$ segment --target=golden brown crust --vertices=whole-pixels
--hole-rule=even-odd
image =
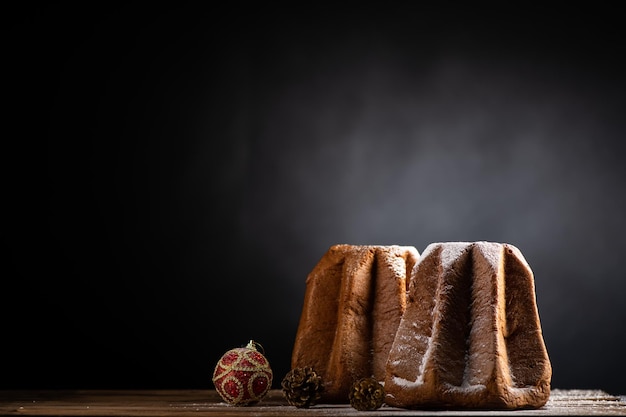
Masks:
[[[291,368],[311,366],[323,377],[325,390],[321,402],[347,402],[348,394],[353,382],[363,377],[374,376],[382,382],[388,355],[405,306],[407,277],[418,259],[418,252],[414,247],[359,245],[334,245],[324,255],[308,276],[303,308],[292,354]]]
[[[407,408],[446,407],[473,408],[537,408],[546,404],[550,391],[551,367],[543,339],[535,298],[533,273],[518,249],[511,245],[487,242],[434,243],[427,247],[411,275],[407,305],[390,352],[385,383],[386,401],[389,405]]]

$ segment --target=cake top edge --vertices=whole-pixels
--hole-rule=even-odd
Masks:
[[[455,245],[486,244],[495,244],[513,246],[512,244],[504,242],[500,242],[484,240],[479,240],[475,241],[446,241],[432,242],[428,244],[428,246],[437,245]],[[415,245],[397,244],[365,244],[343,243],[337,243],[330,246],[331,247],[358,247],[369,248],[371,247],[376,248],[380,247],[383,248],[392,247],[409,248],[413,248]]]
[[[419,263],[430,256],[438,252],[442,263],[445,266],[450,265],[462,253],[473,248],[480,251],[486,256],[496,263],[500,253],[505,250],[516,258],[521,261],[524,266],[530,270],[530,266],[520,250],[514,245],[508,243],[504,243],[488,241],[459,241],[455,242],[451,241],[449,242],[435,242],[428,245],[420,255]]]
[[[348,244],[342,243],[340,244],[335,244],[329,247],[331,250],[350,249],[399,249],[403,250],[418,251],[415,247],[411,245],[401,245],[397,244],[385,245],[379,244],[381,245],[373,244]]]
[[[457,252],[461,251],[470,246],[491,247],[504,247],[511,250],[517,256],[526,262],[521,252],[516,246],[509,243],[482,240],[476,241],[442,241],[429,243],[425,249],[421,253],[421,258],[440,248],[448,251]],[[420,253],[415,246],[411,245],[393,244],[360,244],[338,243],[330,246],[328,250],[346,250],[350,249],[357,250],[383,249],[385,250],[394,249],[414,251]]]
[[[342,243],[331,245],[331,247],[367,247],[399,247],[415,247],[412,245],[390,244],[354,244]]]

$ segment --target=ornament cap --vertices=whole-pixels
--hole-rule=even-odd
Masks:
[[[261,352],[263,354],[265,354],[264,349],[261,344],[251,339],[246,346],[247,349],[250,349]]]

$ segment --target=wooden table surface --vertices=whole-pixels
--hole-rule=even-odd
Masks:
[[[434,415],[504,415],[508,416],[539,415],[626,415],[626,397],[610,395],[602,391],[574,390],[553,390],[547,405],[537,410],[495,411],[480,411],[444,410],[440,411],[408,410],[384,406],[373,412],[363,412],[353,409],[348,405],[317,405],[308,409],[298,409],[287,404],[280,390],[272,390],[261,402],[254,406],[240,407],[230,406],[223,402],[214,390],[100,390],[0,391],[0,416],[139,416],[143,417],[160,416],[296,416],[411,416]]]

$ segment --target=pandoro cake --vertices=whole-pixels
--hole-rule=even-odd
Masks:
[[[400,322],[388,359],[384,386],[388,405],[406,408],[449,408],[502,409],[539,408],[549,399],[552,369],[543,339],[536,301],[533,272],[519,250],[513,245],[487,242],[432,243],[425,249],[410,276],[406,308]]]
[[[405,309],[408,277],[419,257],[418,250],[409,246],[397,246],[353,245],[341,244],[330,247],[307,277],[304,303],[295,339],[291,363],[291,369],[310,366],[322,377],[324,388],[320,402],[333,403],[346,403],[353,383],[360,378],[373,376],[382,383],[385,379],[388,355],[396,336],[396,332]]]

